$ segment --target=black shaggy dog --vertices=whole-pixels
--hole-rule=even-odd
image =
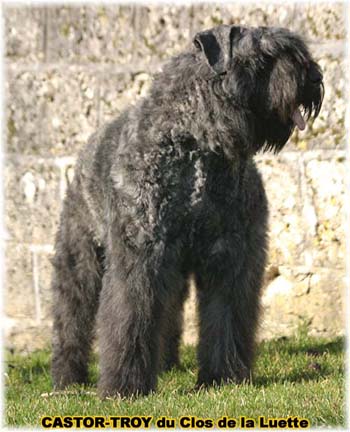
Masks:
[[[285,28],[221,26],[197,34],[189,50],[171,59],[155,78],[148,96],[93,135],[78,161],[74,179],[67,192],[56,242],[53,284],[54,303],[53,374],[55,387],[87,381],[87,363],[96,321],[99,341],[100,369],[99,391],[102,396],[145,394],[155,389],[157,373],[178,364],[183,302],[186,296],[188,276],[193,274],[196,281],[200,322],[198,386],[230,381],[239,382],[249,377],[253,359],[260,295],[266,255],[267,203],[262,182],[253,160],[254,154],[260,150],[281,151],[296,125],[303,130],[306,118],[318,116],[323,96],[322,75],[302,39]]]

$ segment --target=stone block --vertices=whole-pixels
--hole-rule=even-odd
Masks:
[[[336,270],[313,267],[299,267],[291,268],[287,266],[280,266],[274,278],[267,283],[262,299],[263,309],[262,323],[259,337],[263,339],[272,337],[291,336],[301,327],[306,327],[310,335],[326,337],[345,334],[345,274]]]
[[[151,80],[150,75],[144,72],[134,73],[103,74],[101,81],[100,94],[100,123],[102,124],[116,117],[126,108],[130,105],[134,105],[141,97],[145,95],[150,86]]]
[[[46,112],[45,142],[48,146],[52,146],[49,152],[53,155],[76,155],[87,141],[89,137],[96,129],[98,122],[98,77],[94,72],[87,71],[84,69],[72,67],[67,70],[60,69],[51,71],[48,77]]]
[[[44,136],[43,130],[44,124],[46,102],[45,97],[42,91],[43,86],[46,81],[44,73],[25,70],[19,70],[15,68],[7,70],[7,82],[5,83],[6,117],[7,132],[6,153],[36,154],[42,152]]]
[[[192,9],[193,25],[194,32],[221,24],[252,26],[265,26],[286,27],[303,35],[309,40],[337,40],[345,38],[345,12],[343,2],[303,3],[280,3],[275,4],[263,3],[250,3],[204,4],[194,5]]]
[[[298,162],[296,158],[287,159],[281,155],[280,157],[265,155],[263,158],[257,159],[259,169],[262,174],[269,203],[269,262],[274,265],[304,263],[303,259],[304,243],[304,230],[303,223],[300,216],[300,204],[299,173]]]
[[[25,63],[38,63],[43,61],[45,56],[44,27],[45,29],[46,9],[43,7],[29,7],[21,6],[7,5],[3,8],[4,22],[5,54],[6,61]]]
[[[12,350],[25,354],[29,354],[36,350],[51,348],[52,329],[51,331],[51,322],[46,322],[39,325],[35,320],[29,319],[24,319],[22,320],[13,320],[11,327],[8,330],[5,339],[5,347]]]
[[[303,202],[311,201],[314,208],[314,221],[308,232],[306,247],[307,247],[306,256],[307,264],[322,267],[345,268],[345,262],[346,252],[345,239],[346,235],[345,230],[345,187],[346,169],[344,157],[323,160],[319,157],[305,162],[305,181],[306,179],[305,192],[306,196]]]
[[[135,6],[111,5],[80,6],[65,6],[48,8],[48,59],[52,62],[61,62],[65,64],[100,63],[111,63],[124,66],[132,61],[136,35],[134,30]]]
[[[291,28],[295,31],[299,32],[309,40],[325,41],[326,40],[336,40],[345,39],[346,35],[345,12],[345,2],[331,2],[309,2],[305,3],[301,2],[296,2],[295,7],[295,15],[297,19],[292,23]]]
[[[11,240],[24,243],[47,244],[52,244],[57,226],[61,202],[60,197],[60,172],[58,168],[50,164],[46,161],[32,162],[24,160],[7,158],[5,169],[5,224]]]
[[[182,51],[190,42],[191,35],[190,32],[190,17],[191,11],[189,7],[185,6],[155,5],[137,7],[135,31],[137,38],[134,50],[135,61],[142,63],[154,63],[168,59],[169,57]]]
[[[222,24],[249,26],[268,26],[291,27],[295,20],[295,4],[267,4],[251,3],[247,4],[239,3],[227,3],[221,4],[204,4],[194,5],[192,9],[192,14],[193,20],[192,25],[195,32],[201,30]]]
[[[38,276],[37,281],[37,291],[39,295],[39,320],[42,322],[49,322],[52,318],[52,303],[51,282],[53,267],[52,269],[51,259],[53,255],[53,248],[52,251],[41,251],[34,252],[35,256],[36,271]]]
[[[33,257],[27,245],[13,242],[6,242],[5,255],[5,267],[6,271],[5,282],[4,310],[6,315],[14,319],[35,318],[36,313],[35,300],[35,294],[33,276]]]
[[[98,120],[98,79],[95,73],[86,72],[80,68],[50,69],[41,72],[9,70],[6,89],[7,109],[7,152],[28,155],[48,156],[67,155],[75,154],[86,142],[90,134],[95,130]]]

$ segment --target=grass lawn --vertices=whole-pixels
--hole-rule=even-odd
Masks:
[[[253,380],[252,384],[230,385],[199,392],[193,390],[196,379],[197,367],[194,347],[182,347],[182,368],[160,375],[157,392],[149,396],[137,399],[111,400],[102,401],[94,394],[97,377],[96,361],[91,367],[91,387],[87,388],[71,387],[71,392],[53,395],[42,395],[52,391],[49,366],[50,362],[50,351],[35,352],[29,356],[10,354],[6,357],[6,424],[16,426],[40,426],[41,416],[131,416],[140,415],[153,416],[153,427],[157,418],[161,416],[176,418],[176,427],[181,416],[196,416],[202,418],[211,418],[215,421],[222,416],[232,417],[237,419],[241,416],[257,419],[260,415],[266,418],[296,416],[309,419],[312,427],[319,426],[345,426],[344,340],[340,338],[332,339],[315,339],[300,335],[294,338],[271,341],[260,344]]]

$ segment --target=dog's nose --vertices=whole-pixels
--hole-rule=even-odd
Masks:
[[[316,65],[312,64],[311,65],[308,72],[308,78],[312,83],[317,84],[321,83],[323,79],[323,76],[319,69]]]

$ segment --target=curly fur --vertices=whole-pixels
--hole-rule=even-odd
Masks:
[[[181,333],[183,304],[187,294],[188,277],[193,274],[196,280],[199,316],[198,386],[230,381],[239,382],[249,377],[254,356],[254,342],[259,313],[259,300],[266,258],[267,204],[263,183],[252,158],[258,150],[281,150],[295,127],[293,112],[302,106],[307,116],[319,114],[323,95],[322,75],[301,38],[285,29],[220,26],[197,34],[190,49],[169,61],[155,78],[148,96],[92,136],[80,155],[72,184],[68,188],[56,241],[53,284],[54,303],[53,378],[57,387],[86,382],[88,358],[95,326],[98,331],[100,363],[99,387],[101,395],[118,395],[146,394],[156,388],[157,373],[180,363],[178,349]]]

